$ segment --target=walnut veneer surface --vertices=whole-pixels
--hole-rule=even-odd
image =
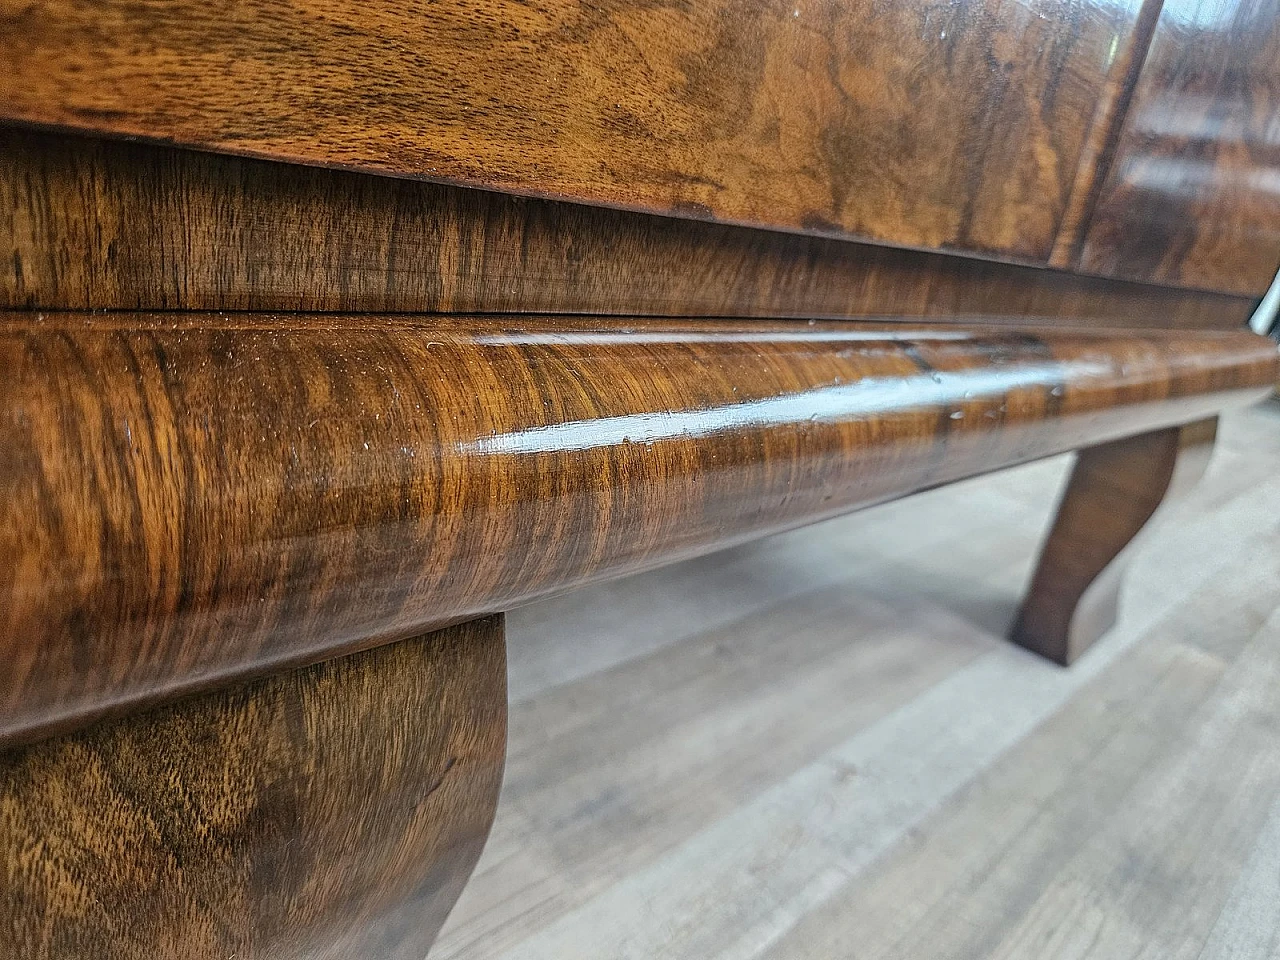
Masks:
[[[1275,0],[1074,2],[811,0],[707,0],[698,4],[554,1],[535,8],[515,2],[345,5],[325,0],[249,0],[230,6],[114,0],[3,0],[0,11],[0,118],[324,166],[335,166],[646,211],[990,256],[1258,297],[1280,260],[1280,217],[1272,188],[1280,166],[1271,129],[1279,75]]]
[[[636,571],[1002,466],[1202,417],[1266,395],[1278,370],[1274,343],[1246,332],[1108,333],[895,324],[693,321],[266,315],[8,313],[0,318],[0,554],[12,558],[0,578],[0,740],[11,741],[190,689],[380,643],[493,611],[586,581]]]
[[[982,260],[616,211],[447,186],[159,147],[0,127],[0,263],[0,304],[11,308],[519,312],[693,316],[908,317],[1151,327],[1240,327],[1254,305],[1251,298],[1115,281]]]
[[[773,0],[336,3],[331,0],[0,0],[0,596],[0,956],[421,957],[470,872],[494,812],[506,730],[501,612],[538,597],[695,556],[973,475],[1068,450],[1082,450],[1013,638],[1065,662],[1110,623],[1113,573],[1206,421],[1270,392],[1279,368],[1275,344],[1240,329],[1280,259],[1277,0],[959,0]],[[897,753],[918,774],[943,738]],[[965,728],[985,732],[987,698],[976,698]],[[625,931],[633,952],[660,935]],[[712,915],[680,925],[715,933]],[[540,956],[565,956],[553,935]]]
[[[1119,139],[1117,153],[1076,265],[1085,270],[1170,284],[1201,286],[1259,295],[1280,266],[1280,4],[1272,0],[1219,3],[1212,0],[1166,0]]]
[[[4,113],[14,119],[139,135],[261,156],[440,179],[512,191],[779,227],[861,235],[912,246],[961,248],[1043,259],[1049,253],[1087,131],[1108,78],[1108,49],[1132,29],[1140,4],[986,1],[941,5],[928,2],[717,0],[695,4],[583,4],[558,0],[534,8],[509,0],[402,5],[381,0],[353,7],[328,0],[252,0],[229,7],[200,4],[5,0],[0,56],[11,65],[0,82]]]

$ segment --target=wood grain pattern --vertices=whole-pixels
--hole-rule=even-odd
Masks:
[[[1117,38],[1112,68],[1098,100],[1093,121],[1076,165],[1076,175],[1048,262],[1053,267],[1071,269],[1076,265],[1086,232],[1094,214],[1102,187],[1113,163],[1120,136],[1163,4],[1163,0],[1144,0],[1139,10],[1132,30]]]
[[[1079,262],[1081,269],[1119,277],[1262,296],[1280,263],[1280,139],[1276,118],[1280,113],[1280,4],[1273,0],[1166,0],[1131,106],[1116,157],[1090,226]]]
[[[1099,99],[1126,67],[1115,46],[1132,31],[1142,0],[1120,2],[876,0],[715,0],[701,4],[555,1],[533,8],[513,0],[405,5],[381,0],[352,8],[326,0],[247,0],[227,9],[193,1],[7,0],[0,8],[0,114],[11,120],[134,136],[303,163],[348,167],[691,217],[879,240],[901,245],[976,251],[1043,262],[1049,255]]]
[[[1183,492],[1200,478],[1208,462],[1216,432],[1216,418],[1114,441],[1080,451],[1011,635],[1012,640],[1062,664],[1069,665],[1116,623],[1124,553],[1170,494]]]
[[[153,146],[0,128],[0,263],[0,304],[14,309],[166,309],[588,313],[600,315],[828,317],[901,316],[965,321],[974,317],[1128,327],[1242,327],[1253,300],[1086,277],[1022,266],[644,215],[345,172],[318,170]]]
[[[492,822],[504,760],[506,705],[502,618],[495,617],[164,707],[0,755],[0,956],[8,960],[226,960],[342,960],[353,957],[422,960],[473,867]]]
[[[1275,344],[1252,333],[1116,334],[861,324],[747,323],[476,318],[210,316],[179,314],[8,315],[0,319],[0,555],[14,558],[0,576],[0,739],[26,738],[98,712],[374,644],[473,617],[587,581],[641,570],[1012,463],[1200,418],[1266,395],[1276,375]]]

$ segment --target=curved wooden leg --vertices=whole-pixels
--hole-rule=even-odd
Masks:
[[[1191,487],[1202,476],[1212,450],[1217,424],[1216,418],[1119,440],[1080,451],[1011,635],[1012,640],[1061,664],[1069,664],[1115,623],[1125,550],[1166,497]]]
[[[502,617],[493,617],[230,689],[218,691],[0,755],[0,958],[220,959],[423,958],[473,868],[492,822],[504,763],[506,723],[505,658]]]

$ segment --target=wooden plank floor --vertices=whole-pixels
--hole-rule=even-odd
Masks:
[[[1134,559],[1117,630],[1066,671],[1001,641],[1065,472],[1064,457],[975,480],[711,557],[525,608],[510,617],[512,713],[507,777],[490,845],[432,955],[436,958],[775,960],[970,958],[1262,958],[1280,956],[1280,406],[1273,403],[1228,418],[1208,477],[1144,539]]]

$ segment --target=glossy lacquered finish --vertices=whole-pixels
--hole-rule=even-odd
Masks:
[[[1144,281],[1217,289],[1261,297],[1280,265],[1280,57],[1280,2],[1276,0],[1166,0],[1130,107],[1110,174],[1089,227],[1079,266],[1085,270]]]
[[[32,737],[107,710],[375,644],[493,611],[590,580],[641,570],[1001,466],[1202,417],[1265,395],[1277,372],[1275,344],[1247,333],[1110,334],[863,324],[382,317],[8,314],[0,322],[0,555],[0,661],[0,740]]]
[[[1241,327],[1253,306],[1252,299],[1113,281],[1002,263],[594,208],[432,184],[65,135],[0,128],[0,264],[0,306],[47,309],[187,309],[481,312],[564,312],[603,315],[826,317],[921,316],[964,322],[971,317],[1123,327]]]
[[[1116,622],[1124,558],[1130,545],[1165,500],[1190,488],[1203,474],[1211,454],[1216,433],[1216,418],[1117,440],[1080,451],[1040,556],[1033,579],[1013,627],[1012,640],[1062,664],[1069,665]]]
[[[502,774],[506,739],[506,667],[501,616],[194,698],[0,755],[0,957],[11,960],[422,960],[471,871],[491,826]]]
[[[1120,133],[1157,24],[1163,0],[1142,0],[1132,29],[1116,37],[1116,44],[1109,53],[1112,63],[1107,82],[1099,97],[1095,115],[1076,167],[1075,178],[1049,260],[1051,266],[1067,269],[1074,268],[1097,204],[1099,194],[1113,161]]]
[[[1128,50],[1143,1],[1095,2],[972,0],[942,5],[931,0],[710,0],[699,4],[553,1],[533,7],[514,0],[406,4],[380,0],[352,5],[323,0],[244,0],[229,7],[186,0],[142,4],[111,0],[4,0],[0,14],[0,114],[7,119],[149,138],[304,163],[355,168],[678,215],[1045,261],[1051,253],[1092,125],[1111,117],[1099,108],[1130,76]]]

